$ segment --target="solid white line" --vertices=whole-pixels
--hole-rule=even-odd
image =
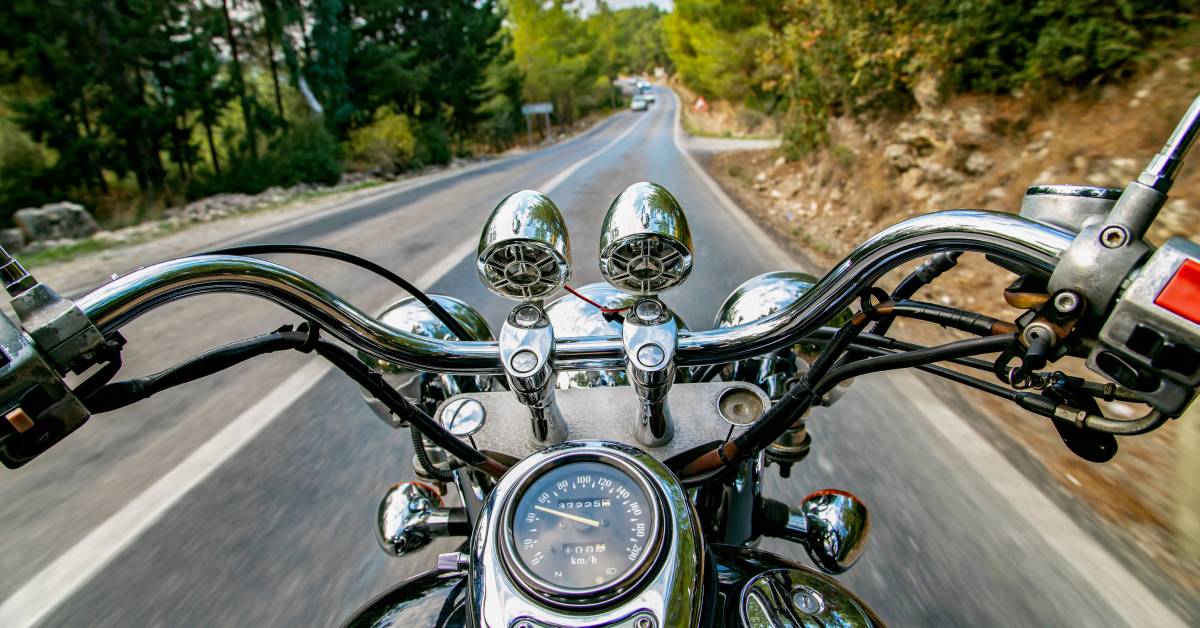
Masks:
[[[982,478],[1008,502],[1010,509],[1024,518],[1045,543],[1061,556],[1112,608],[1130,626],[1182,627],[1187,625],[1154,595],[1148,588],[1073,520],[956,413],[951,411],[923,382],[910,373],[897,373],[890,376],[904,381],[896,388],[905,392],[906,398],[923,411],[922,417],[945,437]],[[797,263],[734,203],[682,145],[682,130],[677,109],[675,119],[675,145],[729,212],[746,228],[758,245],[758,249],[782,261],[784,268]]]
[[[1025,530],[1036,533],[1065,563],[1070,565],[1129,626],[1182,627],[1187,625],[1118,560],[1014,466],[994,447],[983,438],[956,413],[952,411],[915,375],[906,372],[891,375],[898,390],[903,390],[908,401],[922,410],[921,416],[951,444],[962,457],[1008,504],[1008,511],[1020,515],[1028,524]]]
[[[313,361],[301,368],[194,451],[190,455],[31,578],[0,605],[0,616],[4,625],[13,628],[34,626],[86,584],[186,495],[244,447],[251,440],[333,369],[324,361]],[[469,239],[420,276],[413,284],[425,291],[447,274],[475,250],[475,243]],[[599,150],[576,162],[541,185],[540,190],[547,194],[589,162],[617,144],[642,123],[640,119]],[[374,195],[350,206],[356,206],[374,199]]]

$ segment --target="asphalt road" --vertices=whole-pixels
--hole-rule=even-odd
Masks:
[[[431,567],[438,548],[404,559],[387,558],[376,546],[373,529],[377,501],[389,484],[412,477],[407,433],[388,430],[360,401],[356,388],[337,373],[317,371],[305,355],[275,355],[161,395],[130,409],[96,417],[81,431],[23,470],[0,474],[0,600],[22,600],[21,615],[0,616],[0,625],[22,625],[21,618],[38,617],[45,626],[324,626],[338,623],[359,605],[408,575]],[[830,487],[852,490],[873,507],[874,535],[863,561],[841,579],[894,625],[982,626],[1123,625],[1138,623],[1106,584],[1131,585],[1064,556],[1061,535],[1038,522],[1062,523],[1045,498],[1022,502],[1027,486],[992,460],[978,437],[934,425],[947,411],[912,388],[913,379],[865,377],[840,404],[814,418],[815,453],[785,482],[769,471],[768,494],[794,503],[811,490]],[[681,154],[674,138],[674,101],[667,94],[648,113],[619,113],[581,138],[392,194],[351,209],[252,235],[251,241],[297,242],[345,249],[383,263],[408,278],[435,277],[431,289],[474,303],[496,327],[511,305],[493,296],[477,281],[468,254],[489,211],[509,191],[548,184],[571,229],[576,285],[600,280],[596,262],[600,221],[613,197],[632,181],[653,180],[673,191],[687,212],[697,248],[694,275],[666,298],[696,330],[709,327],[724,296],[748,277],[787,265],[780,253],[748,229]],[[127,327],[126,375],[153,372],[204,349],[296,321],[272,305],[241,296],[202,296],[164,307]],[[159,478],[188,476],[179,465],[249,409],[279,400],[280,414],[197,482],[180,483],[161,515],[145,514]],[[398,295],[391,285],[335,263],[279,257],[367,310],[377,310]],[[109,522],[139,522],[94,548],[80,542]],[[766,547],[803,560],[800,548],[772,541]],[[303,381],[308,372],[314,385],[279,391],[281,383]],[[78,573],[78,588],[55,588]],[[30,582],[49,586],[31,596]],[[1095,542],[1074,539],[1094,554]]]

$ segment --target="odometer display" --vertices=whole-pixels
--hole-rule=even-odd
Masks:
[[[655,545],[654,536],[658,533],[657,510],[644,486],[623,469],[607,463],[587,460],[567,463],[542,473],[519,495],[511,516],[512,547],[523,570],[540,582],[539,587],[563,594],[596,591],[621,580],[645,561],[646,555]]]

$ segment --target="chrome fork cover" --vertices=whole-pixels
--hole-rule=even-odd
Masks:
[[[736,288],[721,305],[714,324],[716,328],[733,327],[763,319],[789,307],[798,301],[815,286],[818,280],[815,276],[806,273],[790,271],[773,271],[753,277]],[[816,354],[816,347],[799,344],[766,354],[729,363],[721,372],[725,381],[742,381],[755,384],[764,389],[773,400],[778,400],[792,380],[806,372],[810,361]],[[847,309],[828,324],[839,325],[848,320],[851,312]],[[831,396],[839,396],[839,389]]]
[[[441,402],[457,394],[472,392],[485,392],[491,389],[490,377],[481,376],[442,374],[418,370],[372,356],[360,350],[357,356],[407,399],[431,415]],[[381,322],[396,330],[415,335],[443,340],[459,340],[448,327],[414,297],[405,297],[386,307],[378,317]],[[432,294],[428,296],[437,303],[472,335],[474,340],[494,340],[493,333],[484,317],[463,301],[444,295]],[[368,405],[385,423],[395,428],[404,427],[380,401],[363,390],[364,398]]]

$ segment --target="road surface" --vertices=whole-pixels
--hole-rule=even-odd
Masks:
[[[0,473],[0,573],[0,625],[91,626],[328,626],[407,575],[431,568],[438,547],[404,559],[388,558],[377,548],[373,531],[376,503],[388,485],[412,477],[407,433],[389,430],[361,403],[355,386],[307,356],[278,354],[166,393],[124,411],[95,417],[81,431],[21,471]],[[873,508],[874,534],[864,559],[842,579],[893,625],[983,626],[1122,625],[1177,621],[1095,542],[1072,523],[911,377],[865,377],[838,406],[813,418],[814,453],[786,482],[769,470],[768,494],[793,503],[812,490],[834,486],[856,492]],[[490,294],[474,276],[472,252],[483,220],[505,194],[523,188],[547,189],[571,228],[576,286],[600,280],[596,260],[600,223],[613,197],[632,181],[653,180],[670,188],[687,211],[697,249],[695,269],[689,281],[666,298],[693,328],[709,328],[722,298],[741,282],[763,271],[795,266],[723,198],[682,152],[675,133],[677,101],[667,93],[648,113],[621,112],[578,139],[386,195],[348,209],[254,234],[249,241],[305,243],[348,250],[383,264],[433,290],[474,303],[496,327],[511,305]],[[127,326],[126,375],[150,373],[210,347],[296,321],[272,305],[241,296],[203,296],[168,306]],[[367,310],[377,310],[398,295],[390,284],[333,262],[278,257]],[[772,541],[765,546],[803,560],[800,548]]]

